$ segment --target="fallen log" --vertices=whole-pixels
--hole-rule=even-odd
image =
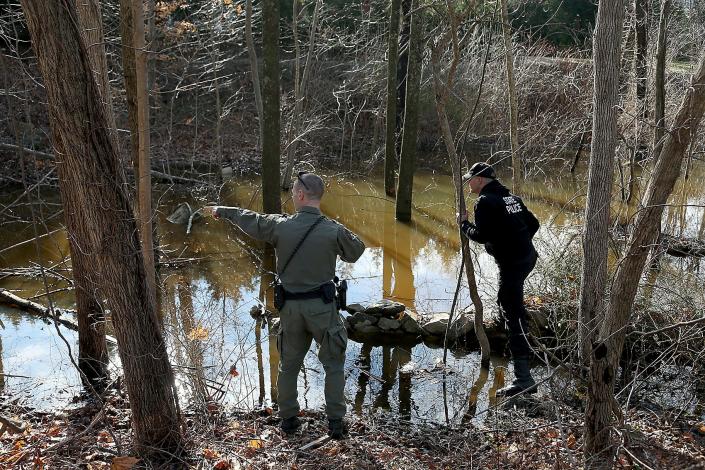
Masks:
[[[63,314],[70,314],[75,315],[75,311],[66,309],[53,309],[55,314],[51,313],[50,309],[38,303],[20,297],[4,289],[0,289],[0,303],[7,306],[20,309],[30,314],[41,317],[48,321],[55,321],[69,329],[74,331],[78,331],[78,326],[73,322],[59,317]]]
[[[693,238],[676,237],[668,234],[662,234],[661,242],[665,248],[667,254],[676,257],[696,257],[698,258],[705,257],[705,242],[701,240]]]
[[[185,184],[192,184],[205,185],[209,183],[200,180],[184,177],[172,175],[152,169],[151,171],[151,175],[154,179],[168,182],[174,184],[180,183]],[[55,158],[54,154],[34,150],[10,144],[0,142],[0,149],[3,149],[15,151],[21,151],[34,156],[42,160],[54,160]],[[127,169],[127,172],[133,172],[131,167]],[[39,185],[46,177],[45,177],[36,185]]]
[[[188,184],[207,185],[208,183],[200,180],[184,177],[176,176],[154,170],[151,170],[151,174],[154,179],[163,181],[174,184],[181,183]]]

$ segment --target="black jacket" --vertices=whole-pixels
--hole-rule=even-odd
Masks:
[[[492,180],[482,189],[474,207],[474,223],[464,221],[461,225],[462,232],[470,239],[476,242],[484,244],[488,253],[492,255],[500,265],[512,264],[524,261],[536,254],[532,240],[539,227],[539,222],[524,204],[521,198],[510,193],[508,189],[496,180]]]

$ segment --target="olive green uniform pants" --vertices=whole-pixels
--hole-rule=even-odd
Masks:
[[[326,304],[320,299],[307,299],[305,300],[287,300],[280,313],[281,321],[281,329],[278,339],[280,355],[279,373],[277,381],[279,414],[284,419],[298,415],[300,409],[297,397],[298,375],[313,338],[320,346],[318,357],[325,371],[325,390],[326,412],[329,419],[340,419],[345,415],[346,407],[344,392],[345,380],[344,371],[345,353],[347,342],[347,333],[343,322],[334,302]]]

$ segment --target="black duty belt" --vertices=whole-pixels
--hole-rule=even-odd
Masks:
[[[284,300],[299,300],[314,299],[318,298],[329,301],[334,299],[327,299],[326,292],[326,288],[330,289],[332,285],[333,297],[335,293],[334,286],[333,282],[328,282],[324,284],[313,290],[304,292],[294,293],[284,290]]]

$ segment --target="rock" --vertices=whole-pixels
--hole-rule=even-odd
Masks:
[[[474,320],[472,311],[463,311],[454,318],[453,322],[448,330],[449,334],[449,339],[455,339],[466,335],[474,330]],[[444,336],[446,332],[446,327],[448,323],[449,314],[445,313],[439,313],[432,315],[423,321],[421,327],[425,334],[432,336]]]
[[[414,335],[420,335],[424,333],[418,322],[418,315],[413,312],[404,312],[400,319],[401,325],[401,329],[406,333]]]
[[[474,311],[470,309],[464,311],[459,313],[453,321],[450,328],[450,337],[455,338],[467,335],[474,331]]]
[[[444,335],[446,330],[446,326],[448,322],[449,314],[445,313],[437,313],[423,318],[421,325],[421,327],[425,334],[433,336],[440,336]]]
[[[355,304],[347,304],[346,309],[349,313],[353,314],[359,312],[364,312],[366,308],[362,305],[358,303],[353,303]]]
[[[353,329],[356,335],[357,334],[367,335],[372,334],[379,334],[383,332],[378,326],[374,325],[370,325],[363,323],[361,323],[356,325]]]
[[[381,316],[391,318],[395,318],[397,315],[405,310],[404,304],[384,299],[376,302],[370,305],[366,306],[365,313],[372,315]]]
[[[376,325],[379,319],[378,317],[361,312],[358,312],[348,317],[348,321],[352,328],[356,329],[361,326],[367,326]]]
[[[401,326],[401,321],[392,319],[384,317],[379,320],[377,326],[382,330],[399,330]]]

